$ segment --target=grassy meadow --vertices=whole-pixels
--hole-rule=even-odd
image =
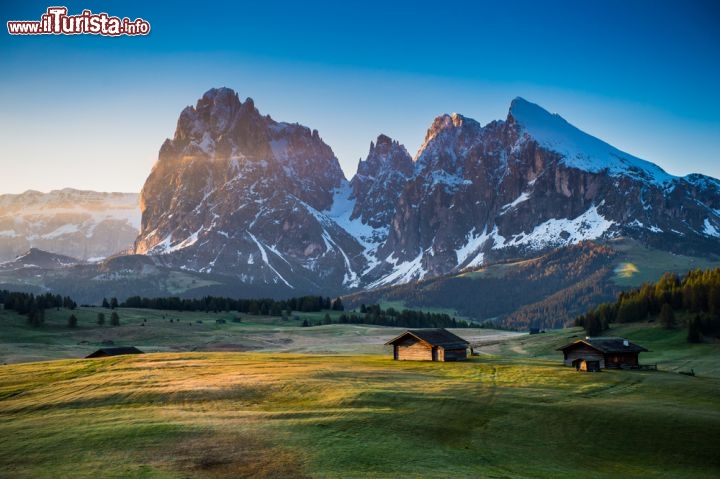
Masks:
[[[623,238],[612,242],[612,246],[623,255],[615,268],[615,273],[612,279],[615,284],[625,287],[638,287],[645,283],[655,282],[664,273],[669,271],[684,274],[693,269],[710,269],[720,267],[720,261],[716,258],[704,258],[689,256],[658,250],[644,246],[633,240]]]
[[[94,325],[95,309],[79,310],[79,327],[71,330],[62,324],[68,313],[63,310],[47,317],[44,328],[34,329],[3,310],[0,350],[7,364],[0,366],[0,477],[25,478],[234,478],[251,477],[326,478],[467,477],[490,478],[715,478],[720,474],[717,446],[720,435],[720,346],[716,344],[686,345],[682,331],[664,331],[654,324],[628,325],[610,332],[628,337],[653,351],[641,354],[641,363],[658,363],[659,371],[607,371],[583,374],[564,366],[555,348],[583,334],[576,328],[529,336],[475,330],[457,333],[474,341],[481,355],[460,363],[394,362],[382,344],[398,330],[341,324],[303,328],[280,319],[243,317],[241,323],[216,324],[216,314],[120,310],[121,327]],[[57,358],[80,357],[111,336],[116,345],[136,345],[152,354],[89,360]],[[18,362],[46,344],[45,361]],[[676,374],[693,368],[697,376]]]

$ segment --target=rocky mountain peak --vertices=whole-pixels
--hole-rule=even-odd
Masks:
[[[252,284],[280,285],[292,289],[327,283],[336,288],[346,279],[349,285],[356,277],[352,258],[358,257],[360,247],[353,239],[324,217],[322,212],[331,208],[336,189],[347,184],[337,159],[329,146],[322,141],[318,132],[301,125],[279,122],[260,114],[251,98],[242,103],[233,90],[227,88],[211,89],[199,99],[195,107],[188,107],[181,113],[175,138],[164,142],[157,162],[143,187],[141,195],[142,221],[141,231],[135,244],[135,253],[161,257],[170,264],[199,272],[232,274]]]
[[[359,163],[357,172],[351,181],[352,195],[356,201],[353,212],[352,218],[361,218],[362,222],[370,225],[375,228],[388,226],[395,208],[395,204],[402,192],[405,185],[414,172],[414,165],[411,157],[403,145],[381,133],[375,142],[371,142],[367,158]]]
[[[436,117],[427,132],[423,143],[426,144],[440,134],[441,132],[463,127],[467,123],[474,125],[480,126],[479,123],[472,119],[464,117],[463,115],[456,113],[444,114]]]
[[[414,158],[417,163],[424,156],[436,157],[440,150],[446,149],[450,144],[463,143],[469,141],[477,137],[482,129],[480,123],[473,119],[469,118],[457,113],[450,114],[452,115],[445,114],[437,116],[426,133],[424,141]],[[428,149],[429,145],[434,145],[432,148]]]
[[[368,155],[365,161],[360,161],[358,167],[357,175],[370,177],[381,176],[386,173],[398,172],[405,176],[410,176],[413,171],[413,164],[412,159],[404,146],[384,134],[380,134],[377,138],[376,142],[371,142]]]

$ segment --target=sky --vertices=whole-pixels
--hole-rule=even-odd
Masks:
[[[0,194],[69,187],[105,191],[139,192],[155,161],[164,139],[173,136],[180,112],[213,86],[234,88],[242,100],[250,96],[262,114],[315,129],[336,154],[348,179],[355,173],[358,160],[366,157],[370,142],[383,133],[401,142],[414,155],[436,115],[457,112],[484,123],[506,118],[511,99],[520,96],[566,118],[570,123],[626,152],[656,163],[674,176],[697,172],[720,178],[720,2],[713,0],[453,1],[346,1],[200,2],[95,1],[65,2],[5,1],[0,6],[3,28],[0,34]],[[65,5],[71,15],[84,11],[148,21],[152,29],[147,36],[53,35],[9,35],[6,21],[39,20],[49,6]]]

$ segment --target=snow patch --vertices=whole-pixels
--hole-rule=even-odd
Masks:
[[[515,207],[519,204],[526,201],[530,198],[530,193],[524,191],[521,195],[512,202],[505,205],[501,207],[500,211],[500,215],[504,214],[505,213],[509,210]]]
[[[402,284],[421,279],[428,273],[422,266],[423,251],[417,257],[412,260],[403,262],[398,264],[396,258],[392,255],[386,259],[386,262],[394,265],[393,271],[387,275],[368,285],[368,289],[390,284]]]
[[[259,240],[251,233],[248,230],[247,233],[256,244],[260,252],[263,262],[274,272],[276,276],[290,288],[294,289],[294,287],[270,264],[267,253],[265,249]]]
[[[603,217],[598,211],[596,206],[592,206],[583,214],[573,219],[550,219],[537,226],[529,233],[522,233],[514,235],[509,241],[498,234],[495,239],[499,240],[492,248],[496,249],[517,246],[524,246],[538,250],[551,246],[555,247],[575,244],[585,240],[597,239],[605,234],[615,223]]]
[[[487,243],[493,233],[487,233],[487,229],[486,227],[480,235],[475,235],[475,227],[466,236],[466,244],[456,250],[457,266],[463,265],[469,257],[474,254],[474,258],[464,267],[476,267],[482,265],[484,258],[484,253],[478,251]]]
[[[171,253],[178,251],[193,245],[197,242],[200,231],[202,231],[202,227],[200,228],[178,244],[170,247],[166,252]]]
[[[434,187],[437,185],[442,185],[446,187],[446,189],[454,190],[463,185],[471,185],[472,181],[461,177],[457,175],[447,173],[446,171],[441,170],[437,170],[432,172],[431,176],[431,180],[430,187]]]
[[[333,194],[333,202],[329,210],[324,211],[324,216],[328,218],[354,238],[355,238],[364,249],[363,254],[368,262],[368,266],[362,275],[373,269],[380,263],[376,257],[376,252],[379,247],[387,238],[390,230],[386,227],[376,228],[362,222],[361,218],[350,219],[356,202],[352,197],[352,189],[349,182],[343,181],[340,187],[336,188]]]
[[[708,218],[707,217],[704,221],[704,226],[703,233],[708,236],[711,236],[720,238],[720,230],[719,230],[712,224]]]

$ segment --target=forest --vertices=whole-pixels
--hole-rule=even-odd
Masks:
[[[665,273],[656,283],[647,283],[633,290],[620,293],[615,302],[604,303],[576,318],[575,325],[584,327],[589,336],[596,336],[608,329],[612,323],[627,323],[645,321],[659,321],[666,329],[687,328],[687,338],[689,342],[702,342],[703,338],[717,336],[720,332],[720,268],[706,270],[692,270],[682,277],[674,273]]]

